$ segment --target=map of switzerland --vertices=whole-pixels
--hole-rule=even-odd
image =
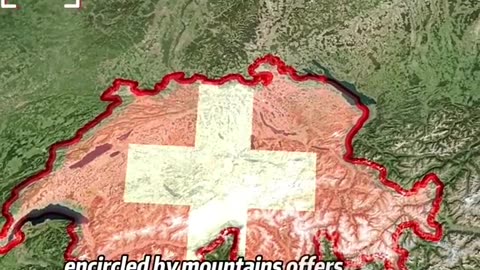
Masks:
[[[132,258],[142,259],[144,254],[162,254],[163,259],[203,259],[229,238],[234,240],[229,258],[234,259],[240,256],[253,260],[258,254],[269,260],[295,260],[306,254],[322,256],[323,241],[328,241],[338,259],[343,260],[349,269],[356,269],[375,261],[383,262],[386,269],[407,269],[408,251],[401,246],[402,235],[409,230],[416,236],[427,241],[440,241],[443,229],[436,220],[442,200],[443,185],[436,175],[428,174],[408,190],[387,179],[386,168],[371,161],[353,157],[352,140],[369,118],[369,110],[355,94],[349,92],[333,79],[314,75],[300,75],[275,56],[268,55],[255,61],[248,69],[250,79],[234,73],[214,80],[198,74],[188,77],[180,72],[167,75],[151,90],[140,90],[137,82],[118,79],[100,98],[109,103],[106,111],[78,130],[73,138],[52,145],[45,169],[27,179],[13,190],[2,211],[6,221],[1,232],[1,253],[6,253],[26,239],[22,229],[30,214],[55,205],[74,209],[84,217],[81,221],[75,220],[66,229],[72,239],[65,253],[65,258],[94,260],[101,254],[113,260],[126,253]]]

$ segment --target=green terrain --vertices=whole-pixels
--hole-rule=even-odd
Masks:
[[[180,70],[217,77],[230,73],[244,73],[253,59],[268,53],[279,55],[290,65],[307,73],[326,73],[348,83],[369,100],[374,116],[357,137],[354,145],[357,156],[371,159],[387,166],[390,178],[407,187],[427,173],[436,172],[446,184],[445,197],[439,219],[445,227],[445,236],[440,243],[432,244],[407,235],[401,241],[412,252],[408,265],[410,270],[442,269],[475,270],[480,268],[480,2],[475,0],[340,0],[322,1],[300,0],[170,0],[84,0],[82,10],[64,10],[62,1],[36,0],[11,0],[22,7],[18,10],[0,10],[0,202],[4,203],[13,186],[42,168],[46,160],[48,147],[54,142],[71,137],[77,129],[105,109],[98,96],[118,77],[140,81],[143,87],[150,87],[167,73]],[[0,259],[0,269],[62,269],[64,251],[69,239],[65,231],[66,222],[54,221],[34,227],[26,225],[27,242]],[[208,258],[221,259],[228,249],[223,247],[220,252]],[[382,265],[372,264],[365,269],[382,269]]]

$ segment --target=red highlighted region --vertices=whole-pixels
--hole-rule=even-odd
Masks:
[[[26,195],[20,201],[26,205],[24,211],[30,210],[41,201],[40,193],[49,186],[33,188],[34,184],[51,176],[59,150],[74,147],[80,147],[69,154],[72,161],[69,170],[80,170],[95,163],[104,153],[107,158],[119,158],[125,153],[126,148],[115,149],[116,145],[122,144],[142,137],[130,129],[119,131],[114,142],[102,140],[103,133],[94,138],[96,146],[90,149],[81,143],[89,133],[103,121],[113,115],[123,102],[119,92],[126,87],[136,98],[130,110],[124,111],[125,115],[140,115],[145,105],[151,105],[153,115],[163,115],[157,104],[171,104],[141,98],[151,98],[175,84],[185,88],[171,94],[171,100],[185,101],[186,106],[196,103],[196,97],[187,94],[195,84],[223,85],[236,82],[248,87],[260,87],[268,90],[256,94],[253,132],[252,137],[252,149],[267,150],[298,151],[303,148],[307,152],[315,151],[318,155],[317,168],[318,173],[315,212],[287,213],[283,211],[256,209],[249,209],[246,257],[253,257],[259,253],[266,253],[265,245],[271,238],[272,258],[264,255],[265,259],[291,259],[300,253],[314,252],[321,257],[321,240],[326,239],[332,244],[335,255],[353,269],[359,268],[370,262],[383,261],[385,268],[405,270],[409,253],[399,245],[402,234],[407,230],[412,230],[415,235],[427,241],[440,241],[443,233],[442,226],[436,220],[442,201],[444,185],[435,174],[428,174],[409,190],[388,179],[386,167],[371,161],[354,157],[352,143],[355,136],[369,118],[369,108],[360,102],[360,98],[333,79],[315,75],[300,75],[276,56],[268,55],[256,60],[248,69],[251,80],[239,74],[231,74],[219,79],[210,79],[203,75],[196,74],[187,79],[183,72],[172,73],[166,76],[150,90],[138,88],[138,82],[118,78],[101,96],[101,100],[109,103],[105,111],[76,132],[73,138],[53,144],[49,150],[49,157],[44,169],[16,186],[2,208],[2,213],[6,220],[0,234],[0,240],[8,243],[0,249],[0,254],[5,254],[25,240],[25,235],[21,229],[28,220],[21,214],[17,219],[10,209],[25,194],[32,194],[40,198],[30,201]],[[334,95],[325,107],[338,108],[338,112],[327,111],[324,115],[315,115],[317,109],[313,104],[287,108],[290,93],[297,93],[296,83],[307,89],[310,82],[332,86],[354,102],[351,108],[340,108]],[[66,230],[72,239],[65,253],[65,259],[74,259],[74,251],[90,257],[97,255],[88,242],[99,237],[101,233],[82,227],[82,231],[91,233],[80,240],[75,230],[80,226],[68,217],[64,217],[73,221]],[[168,141],[170,137],[161,140],[167,145],[194,146],[194,116],[189,116],[171,120],[184,128],[176,131],[179,141]],[[217,238],[208,245],[198,250],[198,255],[203,258],[223,244],[227,236],[233,236],[234,245],[229,258],[236,259],[238,252],[240,229],[231,227],[224,229]],[[168,243],[172,257],[184,254],[186,235],[179,234]],[[93,200],[82,204],[88,209],[87,219],[99,218],[103,213],[96,213],[93,208],[105,202],[98,196]],[[288,241],[298,246],[291,250],[280,241],[281,237],[275,234],[279,227],[293,232]],[[165,217],[175,216],[182,221],[188,214],[188,208],[177,207],[164,213]],[[304,100],[320,100],[331,96],[315,96],[315,92],[307,92],[297,98]],[[307,146],[288,137],[299,135],[295,132],[302,133],[310,139]],[[297,128],[307,122],[318,123],[311,126],[325,125],[319,130],[308,128],[303,131]],[[59,198],[50,197],[52,201],[73,200],[74,194]],[[282,130],[274,128],[276,119],[287,119],[281,123]],[[154,213],[154,206],[141,206],[140,210]],[[378,188],[372,181],[374,176],[384,185]],[[273,71],[260,69],[265,66],[275,67]],[[343,156],[337,160],[335,154],[342,150]],[[268,106],[281,109],[277,111],[270,111]],[[315,142],[316,137],[329,141]],[[383,227],[382,214],[388,224]],[[102,220],[108,220],[111,216],[105,215]],[[186,229],[179,224],[178,231]],[[181,109],[183,104],[173,103]],[[141,143],[152,144],[147,139]],[[336,113],[340,123],[335,122]],[[55,178],[50,185],[55,187]],[[119,254],[112,252],[113,257]]]

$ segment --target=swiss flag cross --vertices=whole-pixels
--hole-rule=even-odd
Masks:
[[[377,164],[352,157],[351,141],[368,117],[368,108],[359,103],[358,98],[331,85],[326,78],[317,76],[300,76],[277,58],[268,56],[255,62],[248,70],[253,79],[248,80],[239,75],[230,75],[218,80],[209,80],[200,74],[186,79],[183,73],[170,74],[157,84],[153,91],[139,90],[136,83],[119,79],[101,97],[110,103],[106,112],[78,132],[74,140],[54,146],[55,151],[64,150],[65,161],[55,163],[61,168],[36,178],[16,199],[20,210],[12,220],[21,219],[33,210],[60,203],[81,211],[88,221],[78,225],[78,240],[66,256],[92,260],[101,254],[112,260],[124,254],[140,259],[145,254],[162,254],[163,259],[200,259],[218,246],[230,231],[236,239],[231,255],[232,260],[238,255],[253,259],[257,254],[272,260],[293,260],[307,254],[321,254],[320,240],[324,237],[333,244],[335,254],[353,268],[375,260],[383,260],[388,269],[405,269],[406,253],[397,242],[404,229],[412,228],[415,234],[427,240],[440,240],[442,231],[435,219],[441,199],[443,186],[436,176],[430,174],[408,191],[386,179],[386,170]]]

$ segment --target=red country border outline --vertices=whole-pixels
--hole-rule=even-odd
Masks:
[[[84,134],[90,130],[112,114],[115,108],[122,104],[122,98],[116,94],[122,86],[127,86],[133,94],[138,96],[155,95],[162,91],[173,81],[182,84],[192,84],[198,82],[215,85],[221,85],[235,80],[246,86],[255,86],[259,84],[268,85],[273,79],[273,74],[269,72],[256,72],[257,68],[263,64],[267,64],[277,67],[278,74],[285,75],[298,82],[311,80],[330,84],[355,101],[355,105],[362,113],[361,117],[347,135],[345,141],[346,152],[343,156],[344,160],[352,164],[367,166],[379,171],[380,181],[386,186],[404,196],[411,196],[432,182],[436,185],[436,195],[432,204],[432,208],[427,217],[427,223],[436,230],[433,234],[426,233],[421,230],[419,224],[413,221],[401,223],[393,234],[394,250],[399,256],[397,265],[400,270],[407,270],[406,262],[410,253],[399,245],[400,237],[407,229],[411,229],[420,238],[427,241],[437,242],[441,240],[443,233],[442,225],[436,219],[442,202],[444,190],[444,184],[435,173],[426,174],[423,179],[415,183],[409,191],[387,178],[387,170],[384,166],[364,158],[354,158],[352,140],[369,118],[370,112],[367,106],[362,104],[359,96],[346,88],[340,82],[322,75],[299,75],[294,68],[286,65],[279,57],[269,54],[261,58],[256,59],[248,68],[248,73],[253,79],[247,79],[240,74],[230,74],[218,79],[209,79],[206,75],[196,74],[187,79],[184,72],[175,72],[164,76],[160,82],[156,83],[152,89],[140,89],[136,81],[121,79],[116,79],[110,87],[102,93],[101,100],[109,103],[106,110],[78,130],[72,138],[55,143],[49,147],[49,155],[44,169],[29,177],[12,189],[10,196],[2,206],[2,214],[6,221],[0,233],[0,239],[5,239],[14,223],[14,219],[10,211],[10,207],[18,198],[21,191],[29,185],[41,179],[51,173],[56,159],[58,150],[76,144],[83,138]],[[393,263],[381,254],[367,255],[361,255],[362,265],[355,264],[347,259],[338,251],[339,231],[330,234],[321,229],[313,239],[316,254],[321,258],[322,256],[320,239],[324,238],[333,244],[333,251],[337,258],[344,261],[350,267],[357,267],[376,261],[383,260],[386,269],[395,269]],[[230,259],[236,259],[238,251],[239,228],[230,227],[221,231],[218,237],[208,245],[198,250],[197,253],[203,261],[206,255],[223,244],[227,236],[233,236],[233,246],[230,252]],[[12,229],[13,239],[8,239],[8,243],[0,249],[0,254],[5,255],[14,248],[25,241],[25,234],[21,229],[28,220],[22,217]],[[65,216],[70,222],[66,230],[71,240],[66,249],[64,256],[65,260],[76,260],[72,253],[79,240],[76,230],[77,225],[71,217]]]

